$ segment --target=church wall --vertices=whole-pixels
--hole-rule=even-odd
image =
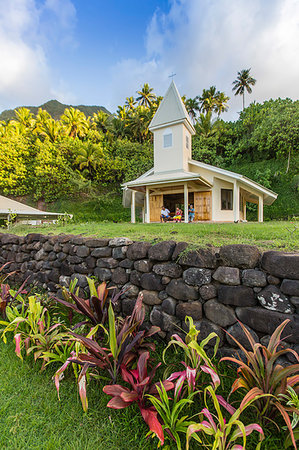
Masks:
[[[187,153],[185,144],[186,140],[184,127],[182,124],[178,124],[162,128],[154,131],[154,169],[155,173],[160,172],[175,170],[188,170],[188,161],[190,157],[191,152]],[[172,132],[172,146],[167,148],[163,148],[163,136],[166,129],[170,129]]]
[[[215,177],[212,190],[212,220],[219,222],[234,222],[234,210],[221,210],[221,189],[233,189],[233,184]]]

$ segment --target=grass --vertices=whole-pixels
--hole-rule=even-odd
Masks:
[[[10,232],[15,234],[24,235],[33,232],[39,232],[45,234],[81,234],[85,236],[94,236],[111,238],[116,237],[125,236],[135,240],[143,240],[152,242],[156,242],[169,239],[177,241],[185,241],[189,243],[201,246],[210,245],[217,247],[230,244],[245,244],[256,245],[262,250],[271,249],[289,251],[299,251],[299,222],[277,221],[260,223],[255,222],[241,223],[218,223],[220,224],[210,223],[206,224],[202,223],[187,224],[179,223],[154,224],[101,222],[71,223],[64,226],[60,225],[44,225],[37,227],[17,224],[11,228]]]
[[[6,345],[0,342],[0,376],[1,380],[0,395],[0,448],[12,450],[54,450],[62,448],[68,450],[89,450],[98,449],[113,450],[117,448],[121,450],[141,449],[147,450],[156,448],[157,440],[146,439],[147,427],[142,420],[137,408],[133,406],[118,411],[105,408],[109,397],[102,393],[102,384],[92,380],[88,388],[89,409],[87,413],[83,413],[75,384],[74,378],[70,376],[61,382],[61,402],[58,401],[55,387],[51,377],[53,373],[53,367],[42,373],[38,371],[40,364],[27,359],[22,362],[14,353],[14,346],[12,342]],[[285,432],[278,433],[276,429],[266,427],[264,431],[266,435],[262,448],[268,450],[283,448],[283,441]],[[224,385],[219,393],[227,395],[235,375],[235,370],[223,362],[220,367],[220,371]],[[255,422],[255,417],[253,410],[247,410],[242,417],[245,423]],[[255,449],[258,437],[253,435],[248,438],[247,450]],[[202,409],[203,405],[197,402],[192,409],[191,413],[196,414]],[[173,354],[171,360],[179,361],[181,355]],[[160,344],[156,355],[159,359],[163,348]],[[192,448],[200,448],[193,443]],[[162,376],[161,369],[158,376]],[[234,394],[235,399],[238,394]]]

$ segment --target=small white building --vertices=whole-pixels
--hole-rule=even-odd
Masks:
[[[263,222],[263,204],[271,205],[277,197],[276,193],[242,175],[201,162],[192,159],[192,137],[195,133],[195,130],[174,82],[172,81],[168,90],[150,124],[149,129],[154,134],[154,167],[138,178],[123,185],[124,189],[123,205],[127,207],[131,206],[131,222],[135,223],[135,207],[140,205],[143,209],[143,220],[147,223],[159,221],[162,204],[174,213],[176,206],[182,206],[184,211],[188,211],[188,205],[193,204],[195,209],[195,221],[228,222],[235,222],[246,220],[246,202],[256,203],[258,207],[258,221]],[[188,214],[184,214],[184,221],[188,223]]]
[[[45,222],[53,221],[57,220],[59,216],[64,214],[43,211],[29,206],[22,203],[0,195],[0,219],[11,221],[12,216],[16,215],[16,221],[27,224],[34,225],[39,225]]]

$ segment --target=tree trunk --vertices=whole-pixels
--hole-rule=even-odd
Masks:
[[[243,92],[243,112],[245,108],[245,92]]]
[[[286,173],[288,173],[290,165],[291,150],[291,145],[289,148],[288,157],[287,164]]]

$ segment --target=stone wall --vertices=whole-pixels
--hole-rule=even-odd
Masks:
[[[67,285],[71,279],[77,278],[82,294],[87,290],[86,275],[94,276],[112,286],[129,288],[123,296],[118,310],[125,315],[130,314],[139,292],[143,292],[143,300],[151,322],[161,328],[161,336],[167,338],[174,332],[179,332],[179,327],[185,329],[185,315],[191,316],[200,330],[200,338],[204,338],[213,330],[219,335],[221,342],[221,353],[225,355],[233,353],[234,341],[224,332],[224,328],[240,340],[248,347],[248,343],[243,338],[237,319],[246,324],[254,337],[264,343],[268,342],[269,336],[280,323],[287,318],[291,320],[286,329],[287,342],[298,351],[299,347],[299,254],[270,251],[261,254],[256,247],[245,245],[228,245],[217,249],[210,247],[189,251],[185,242],[164,241],[153,245],[146,242],[133,242],[127,238],[103,239],[67,235],[49,236],[38,234],[30,234],[24,237],[7,234],[0,234],[0,263],[12,262],[7,270],[16,272],[13,280],[20,282],[28,277],[30,281],[47,289],[59,296],[59,285]]]

